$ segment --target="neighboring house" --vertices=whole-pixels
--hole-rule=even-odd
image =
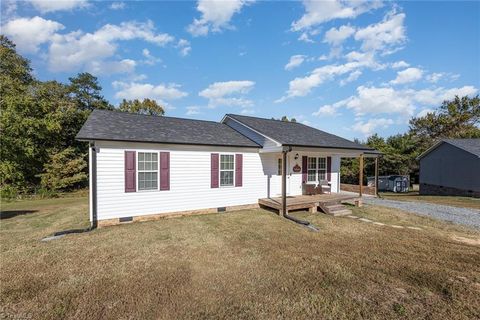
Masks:
[[[455,195],[480,197],[480,139],[444,139],[434,145],[418,157],[420,161],[420,194],[427,195]]]
[[[318,183],[322,180],[328,180],[333,193],[339,192],[340,157],[377,156],[377,152],[370,148],[302,124],[227,114],[221,122],[203,121],[168,117],[150,116],[111,111],[94,110],[77,135],[78,140],[90,142],[90,218],[92,223],[128,221],[135,217],[173,213],[221,211],[258,206],[258,199],[282,195],[282,156],[286,158],[286,195],[302,195],[302,184],[307,183]]]

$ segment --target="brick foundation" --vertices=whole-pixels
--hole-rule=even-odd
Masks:
[[[419,187],[419,193],[422,195],[433,195],[456,196],[464,196],[471,197],[480,198],[480,191],[466,190],[450,187],[421,183]]]

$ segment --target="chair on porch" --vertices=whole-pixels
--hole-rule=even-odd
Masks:
[[[331,194],[331,184],[326,180],[320,180],[320,182],[318,186],[319,191],[323,194],[324,193],[329,192],[327,193]]]

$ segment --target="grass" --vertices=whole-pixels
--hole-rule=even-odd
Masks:
[[[449,196],[435,196],[419,195],[418,192],[410,192],[408,193],[381,193],[381,196],[386,199],[402,201],[416,201],[423,202],[460,207],[478,209],[480,209],[480,199],[478,198],[467,197]]]
[[[89,233],[71,235],[49,242],[38,241],[54,231],[87,226],[87,198],[61,198],[50,200],[36,200],[16,202],[1,207],[10,214],[1,223],[0,313],[8,318],[49,319],[191,319],[231,318],[240,319],[302,318],[347,319],[423,318],[464,319],[480,317],[480,247],[456,240],[452,236],[474,239],[480,238],[480,232],[381,207],[354,208],[355,214],[386,223],[421,226],[423,231],[378,226],[351,219],[299,212],[293,215],[310,221],[321,229],[316,233],[264,210],[256,210],[159,220],[154,222],[137,223],[99,229]]]

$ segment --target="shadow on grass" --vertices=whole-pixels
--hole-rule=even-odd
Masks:
[[[12,218],[21,215],[31,214],[39,211],[37,210],[12,210],[8,211],[0,211],[0,219],[2,220]]]

